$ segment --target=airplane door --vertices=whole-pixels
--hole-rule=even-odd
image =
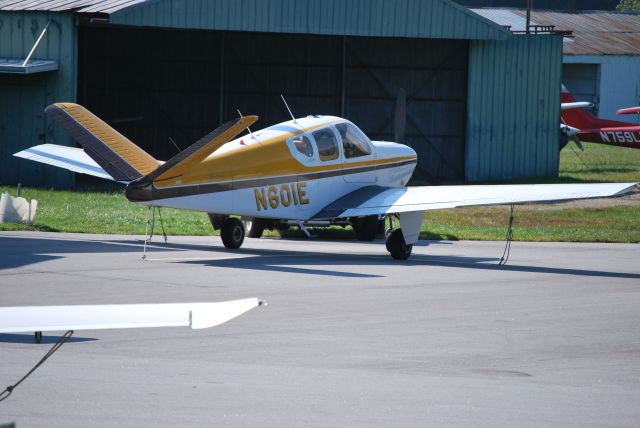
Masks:
[[[342,157],[337,133],[331,125],[311,132],[309,136],[314,148],[314,156],[311,164],[313,173],[298,175],[299,218],[306,219],[311,217],[335,199],[337,190],[341,189],[343,183],[341,178],[342,170]]]

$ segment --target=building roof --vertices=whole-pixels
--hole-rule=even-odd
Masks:
[[[576,11],[581,10],[615,10],[621,0],[535,0],[532,5],[537,9],[544,10]],[[520,8],[527,4],[525,0],[454,0],[458,3],[470,8],[490,7],[507,8]]]
[[[559,30],[569,30],[573,32],[574,38],[564,38],[563,55],[640,55],[640,14],[632,12],[609,12],[599,11],[577,12],[561,12],[533,10],[531,16],[532,25],[554,26]],[[522,9],[515,9],[488,8],[471,10],[502,26],[510,26],[512,31],[521,31],[525,28],[526,11]]]
[[[7,11],[50,11],[55,12],[72,11],[82,13],[90,13],[94,12],[110,14],[149,0],[0,0],[0,10]]]
[[[429,38],[480,40],[504,40],[512,37],[508,30],[478,15],[450,0],[271,0],[267,1],[259,0],[0,0],[0,11],[28,11],[71,12],[82,15],[87,14],[108,19],[110,23],[119,25],[195,29],[315,34],[361,36]]]

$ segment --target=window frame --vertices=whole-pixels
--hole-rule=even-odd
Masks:
[[[307,132],[303,132],[287,139],[286,142],[287,145],[294,158],[301,162],[301,163],[306,164],[319,160],[319,154],[318,150],[317,145],[311,134]],[[307,156],[298,150],[295,145],[294,140],[300,137],[305,137],[310,142],[312,150],[313,151],[312,156]]]
[[[309,132],[309,133],[313,140],[317,153],[317,159],[318,165],[329,165],[333,164],[342,163],[343,159],[343,153],[342,149],[341,138],[338,132],[335,128],[333,124],[324,126]],[[327,160],[321,160],[317,141],[315,138],[314,133],[319,131],[327,131],[332,133],[334,137],[336,144],[338,155],[335,159]]]

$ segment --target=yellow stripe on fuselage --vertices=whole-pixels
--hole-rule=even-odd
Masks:
[[[406,156],[391,158],[328,164],[308,166],[301,163],[292,155],[286,142],[290,137],[330,125],[330,123],[324,123],[317,126],[304,128],[295,133],[286,133],[273,138],[219,154],[215,153],[176,179],[155,182],[156,188],[166,188],[171,187],[229,182],[233,180],[266,179],[277,177],[345,170],[345,175],[350,168],[384,165],[414,159],[414,156]]]

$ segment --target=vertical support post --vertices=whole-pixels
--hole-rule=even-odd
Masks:
[[[341,71],[341,92],[340,113],[340,117],[345,117],[346,91],[346,36],[342,36],[342,48]]]
[[[219,124],[221,125],[224,121],[224,96],[225,82],[224,78],[225,66],[225,34],[224,30],[221,34],[220,43],[219,57],[220,61],[219,75]]]
[[[529,34],[530,30],[531,14],[532,4],[532,0],[527,0],[526,20],[526,34]]]

